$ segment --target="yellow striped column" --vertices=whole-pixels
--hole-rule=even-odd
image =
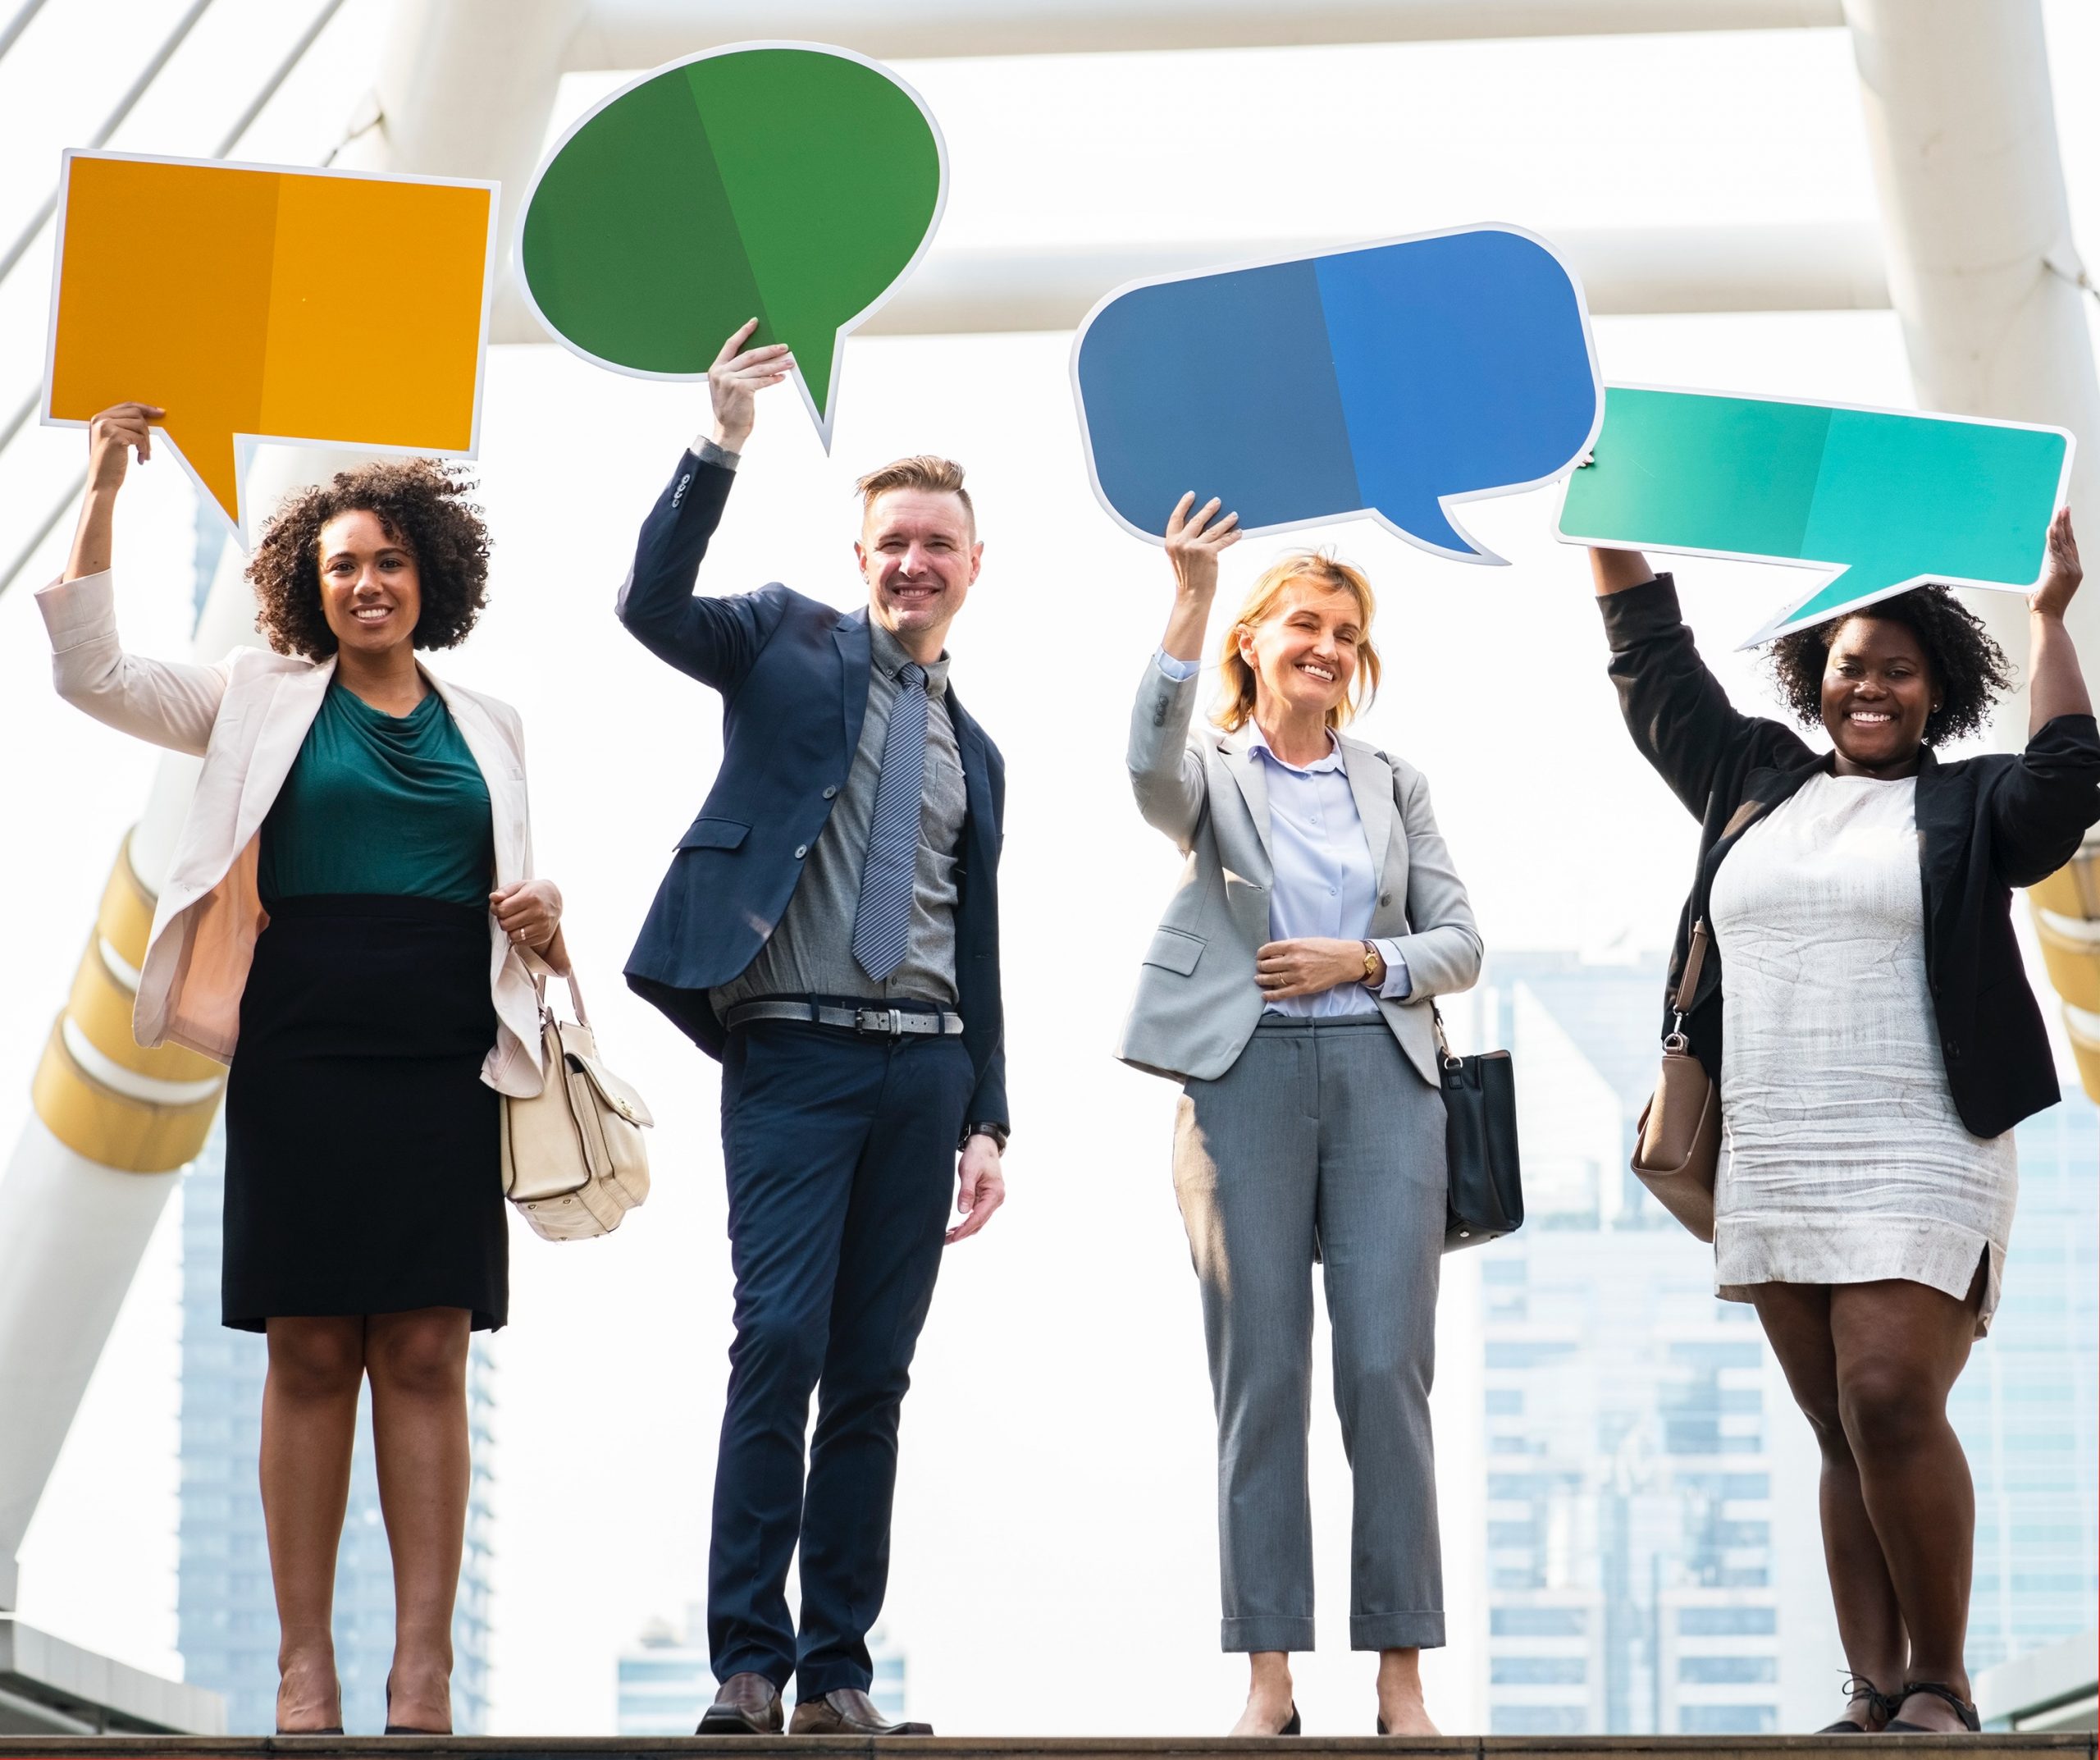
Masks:
[[[2029,891],[2043,958],[2052,982],[2063,1000],[2066,1024],[2083,1086],[2089,1097],[2100,1102],[2100,835],[2090,834],[2078,854],[2063,868]]]
[[[158,1173],[177,1169],[195,1157],[204,1144],[218,1106],[226,1072],[218,1063],[179,1046],[142,1049],[133,1037],[132,1017],[154,909],[154,898],[133,871],[127,841],[116,859],[66,1007],[55,1022],[32,1085],[34,1109],[54,1136],[74,1152],[101,1166],[127,1173]]]

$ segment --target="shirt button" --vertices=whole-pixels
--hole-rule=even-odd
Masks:
[[[834,798],[839,791],[835,784],[825,788],[823,791],[823,798],[829,800]]]
[[[797,846],[794,853],[796,858],[800,859],[805,857],[808,852],[808,844],[801,844]]]

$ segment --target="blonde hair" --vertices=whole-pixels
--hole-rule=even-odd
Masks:
[[[1226,732],[1237,732],[1252,719],[1257,696],[1257,674],[1239,651],[1240,633],[1258,626],[1274,614],[1286,587],[1303,580],[1330,592],[1348,592],[1354,597],[1359,614],[1359,633],[1355,645],[1358,665],[1348,695],[1326,713],[1330,729],[1339,729],[1369,706],[1381,681],[1381,661],[1370,633],[1376,614],[1375,594],[1363,571],[1325,551],[1304,551],[1285,555],[1255,580],[1223,641],[1219,665],[1224,692],[1213,718]]]
[[[965,484],[965,469],[955,461],[934,455],[918,455],[900,459],[867,473],[856,481],[855,491],[863,501],[864,520],[878,497],[885,493],[902,489],[955,495],[961,504],[975,530],[974,505]]]

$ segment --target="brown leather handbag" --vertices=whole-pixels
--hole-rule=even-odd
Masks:
[[[1640,1119],[1632,1169],[1660,1204],[1698,1238],[1710,1244],[1714,1236],[1714,1193],[1721,1136],[1720,1111],[1715,1086],[1692,1049],[1682,1028],[1710,945],[1707,927],[1701,918],[1693,929],[1682,973],[1671,1004],[1675,1019],[1666,1037],[1658,1084]]]

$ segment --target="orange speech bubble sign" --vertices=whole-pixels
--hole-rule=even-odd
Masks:
[[[242,451],[262,439],[382,451],[474,454],[495,254],[495,184],[291,169],[72,151],[65,155],[43,421],[78,426],[114,403],[137,400],[165,409],[162,428],[196,480],[245,542]]]

